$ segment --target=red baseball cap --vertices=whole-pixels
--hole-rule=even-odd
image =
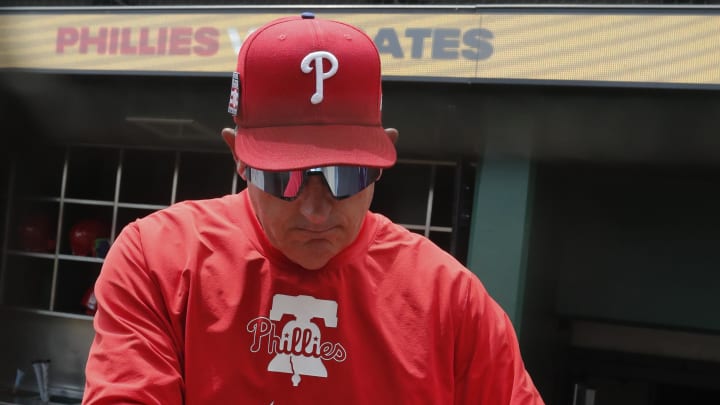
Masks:
[[[239,53],[228,109],[237,125],[235,147],[237,157],[251,167],[266,170],[287,170],[334,165],[352,165],[384,168],[392,166],[396,160],[396,149],[384,130],[381,120],[382,91],[381,86],[381,65],[378,51],[372,39],[356,27],[345,23],[315,18],[310,12],[299,16],[276,19],[254,31],[243,43]]]

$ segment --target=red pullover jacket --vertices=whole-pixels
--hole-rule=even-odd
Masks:
[[[217,199],[180,203],[129,224],[115,242],[96,282],[98,309],[94,322],[96,333],[87,364],[84,404],[260,404],[264,405],[327,404],[442,404],[537,405],[543,403],[524,367],[511,322],[473,274],[429,240],[392,223],[381,215],[368,213],[357,240],[317,272],[299,268],[270,245],[256,219],[246,192]]]

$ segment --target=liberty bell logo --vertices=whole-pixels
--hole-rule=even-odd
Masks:
[[[273,304],[270,313],[270,320],[278,321],[285,315],[294,315],[296,319],[286,323],[280,334],[275,356],[268,365],[268,371],[292,374],[291,380],[294,386],[300,385],[301,375],[308,375],[318,377],[327,377],[327,370],[322,362],[323,358],[344,361],[345,350],[337,344],[333,345],[322,341],[320,329],[311,319],[320,318],[324,321],[326,327],[337,328],[337,302],[318,299],[305,295],[292,296],[277,294],[273,297]],[[328,357],[332,351],[333,355]]]

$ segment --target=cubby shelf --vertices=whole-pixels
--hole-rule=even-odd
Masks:
[[[228,153],[219,151],[172,150],[89,146],[67,146],[63,148],[31,150],[17,157],[11,168],[5,218],[5,235],[0,268],[0,304],[46,314],[92,319],[83,313],[81,301],[86,291],[91,289],[103,263],[103,257],[74,255],[69,242],[69,230],[80,221],[90,219],[108,224],[110,244],[126,225],[134,220],[183,200],[210,198],[240,191],[245,185],[235,172],[234,163]],[[414,232],[426,235],[447,250],[454,233],[452,214],[456,190],[453,186],[458,164],[444,161],[400,160],[394,168],[385,171],[375,192],[372,210],[383,214]],[[28,217],[44,239],[28,250],[18,232],[22,225],[27,226]]]

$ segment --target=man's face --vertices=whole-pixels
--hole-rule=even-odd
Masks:
[[[358,234],[373,197],[374,183],[353,196],[340,200],[333,197],[321,176],[311,175],[307,180],[302,191],[294,201],[285,201],[261,190],[252,184],[248,184],[248,193],[255,212],[270,242],[289,259],[307,269],[314,270],[321,268],[333,257],[353,242]]]

